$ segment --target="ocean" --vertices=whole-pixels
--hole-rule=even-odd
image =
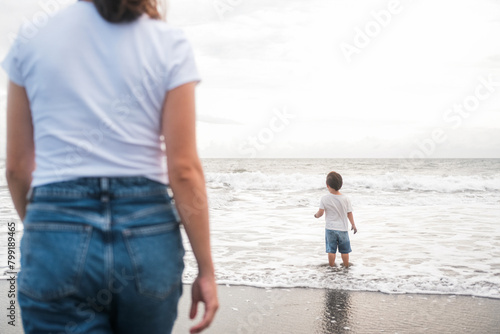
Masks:
[[[264,287],[307,287],[395,293],[453,294],[500,298],[500,159],[432,159],[416,160],[382,159],[203,159],[209,197],[213,253],[218,284]],[[350,233],[352,250],[349,269],[328,266],[324,242],[324,218],[316,219],[312,216],[317,210],[321,196],[327,193],[325,182],[326,174],[333,169],[343,175],[344,183],[341,192],[350,197],[358,233]],[[15,216],[4,178],[4,161],[0,161],[0,221],[5,222]],[[186,252],[185,283],[192,282],[197,272],[195,260],[188,242],[184,237]],[[0,232],[0,275],[7,270],[7,227],[3,226]],[[17,220],[18,238],[22,235],[22,224]]]

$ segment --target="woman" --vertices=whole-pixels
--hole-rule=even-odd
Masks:
[[[198,302],[206,304],[202,321],[190,330],[196,334],[210,325],[218,306],[215,280],[210,248],[207,200],[203,173],[196,149],[195,126],[195,86],[199,79],[190,46],[182,32],[160,21],[155,0],[96,0],[78,2],[57,13],[33,36],[19,36],[2,64],[10,77],[7,112],[7,178],[14,205],[25,227],[21,241],[21,270],[18,276],[18,297],[25,333],[170,333],[177,315],[177,304],[182,292],[183,250],[179,224],[182,220],[198,264],[199,274],[192,286],[191,320],[196,316]],[[167,191],[169,184],[175,196],[175,206]]]

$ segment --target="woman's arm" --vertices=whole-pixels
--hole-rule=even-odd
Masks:
[[[24,220],[27,202],[26,198],[31,182],[32,178],[31,174],[35,168],[34,150],[33,129],[30,107],[28,98],[24,88],[9,81],[8,91],[7,114],[7,141],[6,164],[6,177],[8,185],[15,208],[21,220]]]
[[[209,231],[208,205],[203,170],[197,152],[196,144],[195,113],[195,83],[189,83],[176,88],[168,92],[163,111],[162,130],[165,140],[168,170],[170,184],[174,193],[175,202],[198,264],[199,274],[192,287],[192,304],[190,314],[192,320],[197,314],[197,306],[200,301],[205,303],[205,313],[201,322],[191,329],[191,333],[199,333],[210,325],[218,308],[218,302],[215,279],[214,268],[212,261]]]

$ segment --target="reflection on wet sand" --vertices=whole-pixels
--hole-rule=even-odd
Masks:
[[[351,295],[349,292],[339,290],[327,289],[326,288],[324,296],[324,307],[320,333],[342,333],[350,329],[350,324],[352,321],[352,314],[351,310],[352,306]]]

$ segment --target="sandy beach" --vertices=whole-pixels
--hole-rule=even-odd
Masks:
[[[221,334],[246,333],[320,334],[327,333],[483,333],[498,333],[500,326],[500,300],[465,296],[405,294],[394,295],[372,292],[354,292],[324,289],[284,289],[278,288],[266,289],[243,286],[231,286],[221,285],[219,291],[221,308],[215,322],[205,333]],[[9,303],[7,296],[9,285],[7,280],[0,280],[0,288],[2,295],[0,306],[4,313],[0,326],[0,334],[15,334],[22,333],[22,326],[18,307],[16,311],[15,327],[8,325],[7,310]],[[187,317],[190,300],[190,285],[185,285],[184,293],[179,306],[179,316],[173,333],[187,333],[192,323]]]
[[[206,333],[294,333],[298,334],[357,333],[499,333],[500,325],[500,300],[462,296],[403,294],[394,295],[372,292],[354,292],[324,289],[263,289],[241,286],[219,286],[221,309],[215,323]],[[175,333],[187,333],[189,325],[187,319],[189,298],[182,298],[180,305],[179,320],[175,328]]]

